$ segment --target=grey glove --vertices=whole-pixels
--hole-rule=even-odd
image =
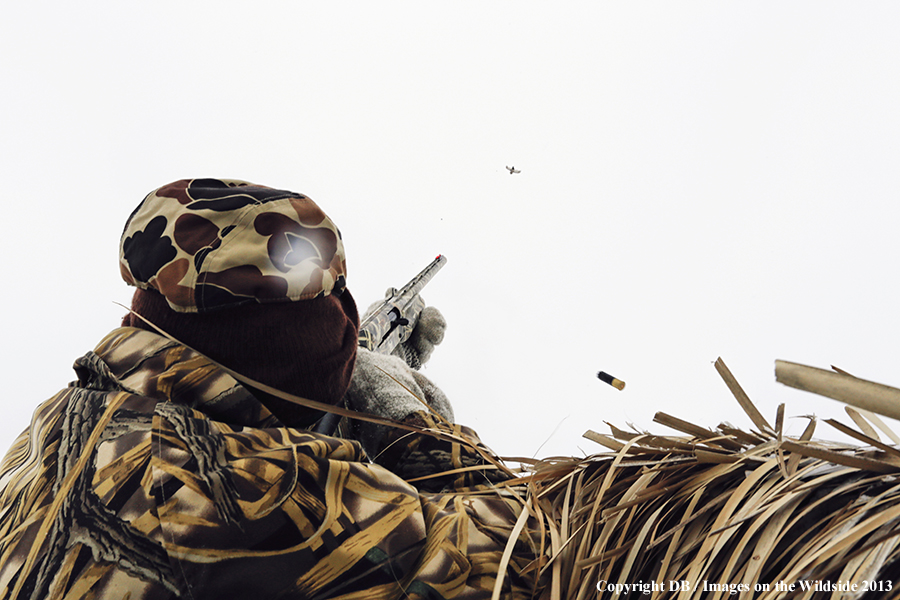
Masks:
[[[443,339],[446,328],[446,321],[438,309],[434,307],[426,307],[421,312],[415,327],[409,339],[399,345],[394,349],[393,354],[400,357],[411,367],[417,370],[428,361],[435,347],[440,344]]]
[[[400,357],[412,368],[418,370],[428,361],[435,347],[440,344],[443,339],[447,324],[443,316],[436,307],[425,307],[421,296],[416,296],[416,303],[424,307],[420,312],[416,324],[409,338],[394,349],[392,354]],[[381,306],[381,302],[376,302],[369,307],[363,316],[362,321],[372,312]],[[395,289],[389,288],[385,294],[388,298],[395,293]]]
[[[422,374],[414,370],[398,356],[375,353],[360,347],[358,353],[350,386],[344,397],[347,406],[354,410],[373,414],[402,422],[416,412],[434,412],[450,422],[454,421],[453,411],[449,401],[442,391]],[[368,455],[374,458],[383,450],[384,443],[391,435],[395,428],[366,422],[353,420],[351,427],[352,434],[363,446]]]

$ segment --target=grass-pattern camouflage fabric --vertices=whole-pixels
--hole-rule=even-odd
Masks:
[[[130,216],[120,241],[120,268],[126,283],[145,289],[152,288],[162,293],[174,310],[181,312],[200,312],[252,302],[295,301],[333,293],[338,294],[345,288],[346,268],[343,244],[338,228],[311,199],[300,194],[261,186],[238,180],[195,179],[177,181],[151,192]]]
[[[394,473],[365,460],[358,443],[284,427],[236,381],[201,355],[151,332],[121,327],[75,363],[79,380],[39,407],[29,430],[19,437],[0,467],[0,599],[252,599],[396,599],[488,599],[497,577],[501,556],[522,506],[513,489],[451,490],[433,494],[421,493]],[[531,598],[533,591],[528,567],[537,553],[534,530],[524,529],[505,575],[503,598]]]

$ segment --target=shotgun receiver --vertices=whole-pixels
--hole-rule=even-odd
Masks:
[[[442,255],[438,255],[431,263],[402,288],[398,291],[394,288],[389,289],[385,299],[369,315],[365,317],[360,325],[358,336],[358,345],[372,351],[388,355],[400,344],[408,339],[415,327],[419,316],[425,305],[419,293],[448,260]],[[312,431],[333,436],[341,417],[333,413],[326,413]]]
[[[431,263],[402,288],[398,290],[391,288],[382,304],[369,314],[360,325],[358,340],[359,346],[384,354],[389,354],[401,343],[408,339],[415,327],[419,315],[424,307],[424,302],[418,294],[436,273],[443,267],[447,260],[443,255],[438,255]]]

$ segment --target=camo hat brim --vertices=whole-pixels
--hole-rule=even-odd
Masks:
[[[250,303],[298,301],[342,292],[346,284],[346,261],[340,233],[336,226],[312,200],[301,194],[229,179],[195,179],[177,181],[151,192],[132,213],[127,222],[120,242],[120,267],[123,278],[130,285],[160,292],[173,310],[186,313],[203,312]]]

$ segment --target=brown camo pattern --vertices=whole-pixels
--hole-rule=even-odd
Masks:
[[[449,487],[442,493],[422,493],[389,470],[366,461],[358,443],[284,427],[236,381],[191,350],[147,331],[125,328],[114,331],[75,365],[80,380],[38,407],[30,429],[20,436],[0,466],[0,599],[61,598],[121,599],[206,598],[489,599],[502,553],[522,506],[512,493],[485,487],[481,493]],[[503,598],[530,598],[535,590],[529,576],[520,574],[535,557],[535,533],[527,529],[518,541],[505,578]]]
[[[336,226],[314,202],[304,195],[257,185],[239,180],[215,179],[185,179],[163,186],[148,195],[129,217],[120,242],[120,271],[128,285],[160,291],[173,309],[180,312],[202,312],[246,303],[292,301],[341,292],[346,284],[346,261],[340,233]]]

